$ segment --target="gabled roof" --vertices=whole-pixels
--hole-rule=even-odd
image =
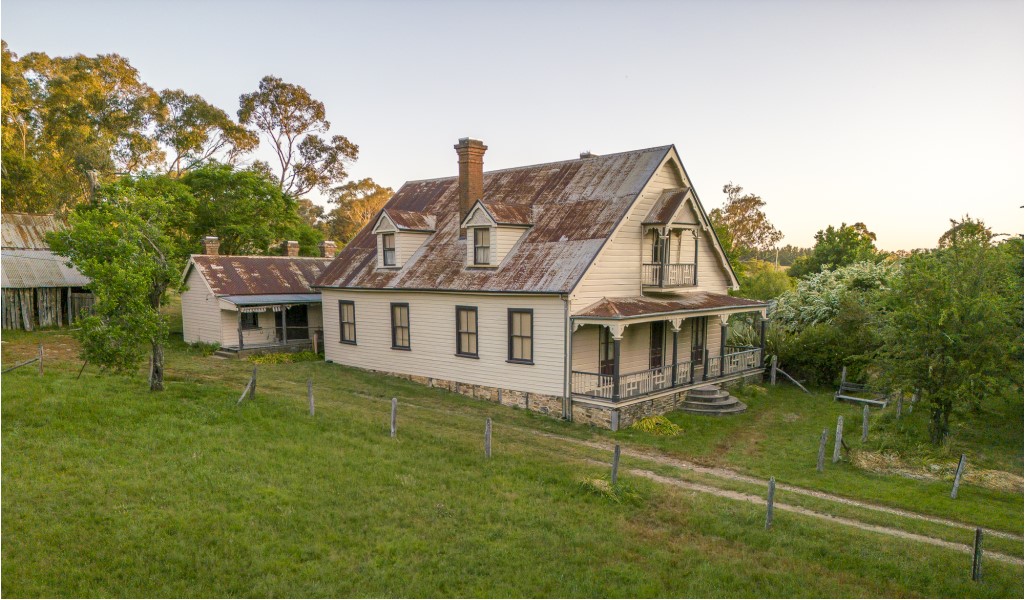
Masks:
[[[384,207],[389,214],[395,209],[426,214],[436,217],[436,230],[401,269],[385,271],[376,269],[376,241],[371,227],[365,227],[340,253],[317,282],[318,287],[544,293],[570,293],[673,146],[662,147],[488,172],[483,175],[483,194],[489,207],[500,206],[501,219],[532,223],[516,248],[497,269],[483,270],[466,269],[466,239],[459,239],[459,209],[457,177],[406,182]]]
[[[316,292],[310,286],[330,263],[332,259],[314,257],[246,256],[192,255],[185,273],[186,278],[193,267],[206,281],[213,293],[219,296],[228,295],[308,294]]]
[[[2,247],[12,249],[25,249],[48,250],[49,246],[45,239],[45,234],[63,228],[63,223],[53,214],[3,213],[0,217],[2,234]]]
[[[433,232],[435,229],[435,219],[433,215],[429,215],[413,211],[387,208],[382,211],[382,216],[387,218],[400,231]]]
[[[660,298],[645,296],[610,298],[604,298],[586,307],[572,316],[581,317],[619,319],[650,315],[691,312],[729,308],[758,308],[766,306],[764,302],[708,292],[691,292],[672,297]]]
[[[686,200],[691,189],[689,187],[665,190],[655,202],[642,224],[661,225],[666,225],[671,224],[672,220]]]

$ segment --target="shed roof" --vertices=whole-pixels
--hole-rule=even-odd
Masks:
[[[0,276],[3,288],[83,287],[89,284],[90,280],[73,267],[68,266],[66,258],[57,255],[48,250],[5,249],[1,250],[0,267]]]
[[[568,293],[574,287],[673,146],[662,147],[488,172],[483,175],[483,195],[489,204],[509,207],[504,215],[522,221],[528,217],[533,226],[523,235],[515,252],[510,253],[497,269],[483,270],[465,269],[467,240],[459,238],[459,207],[457,177],[407,182],[385,205],[386,212],[395,209],[435,216],[437,230],[399,270],[376,269],[376,241],[371,227],[365,227],[340,253],[316,283],[317,287],[546,293]]]
[[[311,285],[327,266],[331,263],[331,259],[310,257],[253,256],[192,255],[187,270],[194,268],[204,277],[213,292],[218,295],[314,294]]]
[[[63,228],[63,223],[53,214],[3,213],[0,219],[0,230],[2,230],[2,247],[6,249],[25,249],[48,250],[49,246],[45,239],[45,234],[52,231],[56,231]]]
[[[745,308],[758,309],[767,306],[764,302],[709,292],[693,292],[671,297],[662,298],[643,296],[612,298],[604,298],[586,307],[572,316],[580,317],[618,319],[661,314],[706,311],[717,309],[725,309]]]

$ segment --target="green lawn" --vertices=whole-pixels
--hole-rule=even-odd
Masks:
[[[673,416],[686,429],[680,437],[654,439],[632,432],[606,433],[392,379],[320,362],[260,366],[257,400],[234,405],[253,365],[207,357],[178,343],[168,350],[167,392],[149,394],[144,377],[103,376],[90,366],[79,380],[73,345],[63,332],[4,335],[4,364],[10,364],[42,340],[49,350],[44,378],[30,366],[4,376],[2,411],[2,594],[6,596],[560,596],[758,596],[1020,596],[1023,567],[989,560],[982,584],[969,581],[969,555],[779,511],[772,531],[763,530],[765,508],[666,487],[640,478],[622,477],[637,501],[616,503],[587,491],[581,482],[606,474],[604,453],[537,433],[548,432],[575,439],[620,439],[634,447],[658,446],[673,454],[788,482],[1021,532],[1022,496],[965,485],[958,501],[942,500],[950,486],[863,473],[845,463],[814,473],[817,436],[839,412],[858,410],[783,390],[748,399],[752,410],[731,420]],[[483,459],[482,438],[485,416],[494,417],[494,458]],[[388,437],[389,398],[400,398],[398,438]],[[315,379],[316,417],[307,415],[305,378]],[[651,467],[638,459],[625,459],[622,467]]]

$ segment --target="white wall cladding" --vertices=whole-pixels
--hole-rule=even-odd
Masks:
[[[183,327],[183,338],[185,342],[190,343],[202,342],[209,343],[222,343],[219,302],[215,295],[211,293],[202,277],[196,269],[191,269],[187,281],[188,289],[181,294]]]
[[[328,360],[341,364],[380,371],[401,373],[478,385],[556,396],[564,394],[564,302],[556,296],[433,293],[429,292],[335,290],[323,289],[325,353]],[[528,308],[534,311],[534,365],[508,363],[508,308]],[[455,309],[456,305],[478,307],[478,359],[456,356]],[[393,301],[409,303],[410,335],[410,351],[391,349],[390,305]],[[357,345],[340,343],[338,300],[352,300],[355,304]]]

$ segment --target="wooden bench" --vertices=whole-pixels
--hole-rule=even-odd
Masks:
[[[846,401],[884,408],[888,405],[889,399],[889,392],[868,385],[849,382],[846,379],[846,367],[844,367],[842,372],[840,388],[834,393],[834,399],[838,401]]]

